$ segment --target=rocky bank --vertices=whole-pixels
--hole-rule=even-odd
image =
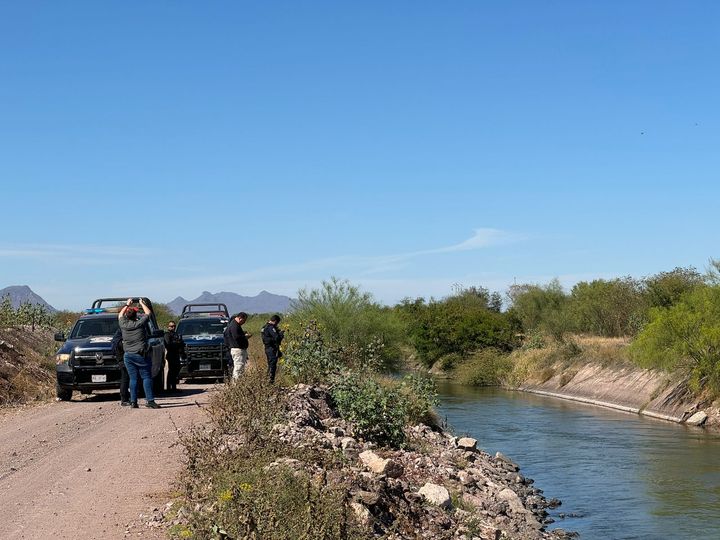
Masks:
[[[324,470],[318,465],[287,458],[278,459],[271,466],[288,467],[308,475],[320,482],[342,484],[347,491],[348,510],[365,529],[369,537],[392,539],[421,538],[469,540],[510,538],[515,539],[561,539],[575,536],[559,529],[548,531],[549,520],[547,509],[560,504],[558,500],[547,500],[530,479],[523,476],[518,465],[502,454],[490,455],[477,447],[477,440],[467,437],[459,438],[437,427],[417,425],[407,429],[407,447],[402,449],[378,447],[355,436],[353,426],[338,416],[326,387],[298,385],[289,389],[286,419],[272,428],[281,443],[298,449],[309,448],[343,455],[346,465],[340,470]],[[183,517],[180,512],[171,524],[178,525]]]

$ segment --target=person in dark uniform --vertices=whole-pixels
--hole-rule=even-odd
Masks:
[[[121,402],[122,406],[130,406],[129,377],[124,361],[124,349],[122,339],[122,332],[119,327],[112,339],[111,344],[113,354],[114,354],[121,372],[120,392]]]
[[[166,354],[166,359],[168,363],[168,370],[166,382],[166,389],[169,391],[176,391],[177,387],[178,379],[181,367],[180,362],[181,358],[186,358],[185,348],[185,344],[181,336],[176,333],[176,322],[170,321],[167,326],[167,330],[164,335],[164,339]]]
[[[278,360],[282,355],[280,349],[280,345],[284,336],[284,332],[279,327],[279,323],[281,319],[279,315],[273,315],[267,323],[263,327],[261,333],[262,340],[265,347],[265,351],[268,365],[268,373],[270,382],[274,383],[277,367]]]

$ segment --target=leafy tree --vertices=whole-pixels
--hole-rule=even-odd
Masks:
[[[162,329],[166,328],[168,322],[172,320],[176,320],[177,318],[170,310],[166,304],[153,302],[152,307],[159,326]]]
[[[644,288],[643,294],[649,308],[658,307],[667,308],[678,302],[683,295],[689,292],[698,286],[703,284],[704,280],[703,276],[693,267],[683,268],[677,267],[669,272],[661,272],[645,279],[643,284]]]
[[[572,288],[570,300],[570,313],[576,330],[608,337],[615,337],[632,335],[636,333],[641,325],[643,314],[643,302],[640,282],[630,277],[609,280],[600,279],[589,282],[580,282]]]
[[[516,330],[507,314],[494,311],[489,304],[489,296],[480,295],[464,290],[460,293],[440,301],[431,300],[427,303],[421,299],[404,301],[397,308],[402,313],[408,325],[410,337],[421,361],[429,367],[441,358],[454,353],[463,358],[472,352],[487,347],[493,347],[505,351],[512,350],[516,341]]]
[[[524,284],[511,286],[508,293],[511,303],[512,314],[519,319],[523,329],[527,332],[537,330],[547,332],[559,341],[563,341],[565,333],[570,329],[569,315],[567,310],[568,298],[557,278],[544,285]]]
[[[9,327],[14,324],[15,316],[15,311],[10,300],[9,295],[4,295],[0,304],[0,328],[5,328]]]
[[[720,392],[720,286],[698,286],[669,308],[655,308],[651,310],[649,323],[638,336],[631,345],[631,354],[642,366],[668,369],[687,369],[691,376],[691,382],[697,391],[708,385],[716,393]]]
[[[379,362],[380,369],[389,369],[399,360],[401,344],[405,338],[404,326],[393,310],[382,306],[376,302],[371,294],[363,291],[348,281],[333,277],[328,281],[323,281],[320,288],[308,290],[300,290],[291,315],[292,319],[300,321],[301,326],[305,326],[311,321],[315,321],[326,339],[329,347],[349,356],[362,355],[370,343],[380,343]]]

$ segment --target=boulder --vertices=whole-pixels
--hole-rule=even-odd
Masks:
[[[516,513],[528,513],[517,494],[512,490],[508,488],[505,488],[498,493],[498,497],[503,500],[507,502],[511,510]]]
[[[700,426],[704,424],[708,417],[707,413],[703,411],[698,411],[686,420],[686,424],[694,426]]]
[[[467,450],[476,450],[477,446],[477,440],[473,438],[469,437],[461,437],[457,442],[457,447]]]
[[[355,502],[351,502],[350,505],[359,523],[367,528],[371,524],[372,520],[372,514],[366,507],[359,503]]]
[[[449,508],[451,505],[451,499],[448,490],[442,486],[428,482],[417,492],[424,497],[429,502],[434,505],[444,508]]]
[[[359,454],[360,459],[366,467],[378,474],[383,474],[391,478],[399,478],[404,472],[403,466],[399,463],[391,459],[385,459],[380,457],[371,450],[367,450]]]

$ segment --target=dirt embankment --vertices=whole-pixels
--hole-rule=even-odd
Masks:
[[[9,328],[0,330],[0,405],[12,405],[50,398],[54,395],[54,388],[55,376],[52,356],[56,348],[51,330],[45,329],[37,329],[33,331],[28,328]]]
[[[629,364],[623,365],[608,365],[598,362],[589,361],[568,364],[559,362],[551,367],[552,376],[543,381],[537,377],[528,379],[518,386],[520,390],[588,403],[641,414],[676,422],[696,422],[702,415],[696,416],[691,420],[696,413],[704,413],[708,416],[701,424],[710,429],[720,429],[720,403],[694,396],[687,387],[686,380],[678,374],[670,374],[660,371],[644,369]]]

